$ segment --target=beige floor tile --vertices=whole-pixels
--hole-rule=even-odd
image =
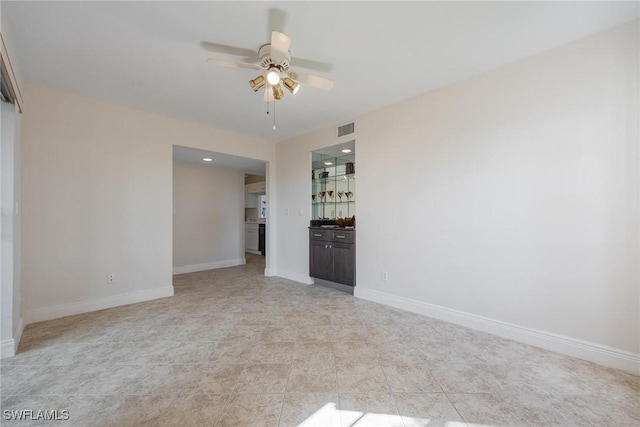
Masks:
[[[518,426],[527,425],[529,421],[526,418],[526,414],[518,412],[518,407],[499,396],[493,394],[473,393],[448,393],[447,396],[464,421],[468,424],[485,425],[493,425]]]
[[[392,395],[387,393],[340,393],[340,400],[339,407],[342,427],[357,426],[369,427],[382,426],[394,426],[403,427],[403,422],[398,412]]]
[[[286,364],[290,364],[293,356],[294,348],[294,342],[258,342],[253,345],[251,353],[249,357],[251,363],[267,363]]]
[[[26,393],[41,381],[41,373],[46,372],[46,367],[35,365],[37,366],[23,365],[2,365],[0,368],[0,390],[2,396],[13,395],[20,395]]]
[[[154,419],[150,425],[154,427],[197,426],[214,426],[221,416],[228,399],[227,395],[189,395],[187,396],[178,396],[174,397],[162,412],[160,416]]]
[[[296,341],[305,342],[332,342],[338,340],[335,331],[335,327],[329,324],[325,325],[298,325],[297,330]]]
[[[259,339],[263,341],[272,342],[286,342],[292,339],[297,340],[298,332],[296,325],[269,325],[265,326]]]
[[[244,341],[223,341],[219,342],[209,344],[209,349],[204,359],[209,363],[228,363],[232,364],[247,363],[251,361],[254,345],[253,343]]]
[[[462,423],[463,421],[455,408],[444,393],[394,393],[394,398],[399,412],[406,427],[439,426],[447,426],[449,422],[455,425],[460,425],[454,423]]]
[[[320,355],[310,356],[306,359],[302,361],[295,361],[292,363],[287,386],[287,392],[330,392],[337,393],[336,369],[332,354],[318,354]]]
[[[296,342],[293,351],[293,362],[302,362],[309,361],[311,358],[318,357],[323,360],[327,360],[334,364],[334,350],[332,342],[327,342],[318,341],[314,342]]]
[[[234,393],[246,393],[250,394],[261,393],[284,393],[286,388],[289,371],[289,365],[277,364],[247,364],[244,368],[240,376],[234,389]]]
[[[243,364],[213,364],[209,365],[160,365],[152,367],[143,377],[145,381],[141,384],[144,394],[173,395],[202,394],[223,394],[233,392],[237,382],[244,368]]]
[[[575,396],[563,396],[559,398],[562,404],[563,412],[571,415],[575,414],[588,423],[598,426],[602,425],[613,426],[621,426],[636,427],[640,425],[640,397],[637,393],[633,395],[612,397],[605,395]]]
[[[285,395],[279,427],[340,427],[340,415],[337,408],[338,404],[338,396],[334,393],[286,393]]]
[[[283,394],[245,394],[230,396],[220,418],[214,426],[221,427],[236,427],[241,426],[264,427],[273,427],[278,425],[280,416],[282,410]]]
[[[575,405],[568,405],[559,398],[548,393],[544,394],[533,393],[525,390],[515,390],[505,394],[500,394],[500,400],[506,403],[522,419],[526,420],[529,425],[550,427],[555,426],[576,426],[589,425],[586,414],[584,410],[577,411]]]
[[[168,410],[176,397],[168,396],[125,396],[114,410],[111,416],[105,418],[102,425],[109,427],[131,427],[142,426],[163,425],[162,420],[168,414]],[[91,412],[89,411],[81,418],[86,419],[91,417]]]
[[[490,386],[494,379],[493,375],[483,370],[483,365],[451,364],[437,364],[430,372],[446,393],[493,393],[494,389]]]
[[[535,426],[640,426],[640,377],[364,300],[322,286],[304,286],[278,277],[263,277],[264,258],[248,254],[246,265],[174,276],[175,296],[27,325],[16,357],[3,359],[0,368],[1,409],[68,409],[73,421],[50,425],[97,426],[219,425],[312,426],[412,426],[465,425],[461,415],[470,425]],[[7,425],[33,425],[33,422],[13,423]]]
[[[336,363],[338,383],[338,389],[340,393],[369,392],[382,392],[380,393],[390,392],[389,387],[381,367],[378,362],[369,360],[363,361],[358,360],[356,361],[344,361]]]
[[[424,367],[420,367],[415,365],[400,363],[395,363],[381,362],[382,368],[390,388],[392,392],[442,392],[442,388],[430,372]]]

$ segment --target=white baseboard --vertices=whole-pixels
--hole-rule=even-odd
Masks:
[[[16,341],[13,339],[9,339],[7,340],[3,340],[0,344],[0,358],[14,357],[16,349],[16,344],[15,346]]]
[[[0,343],[0,358],[12,357],[16,354],[19,343],[25,326],[24,319],[24,314],[19,319],[17,324],[13,332],[13,338],[11,339],[5,340]]]
[[[22,313],[16,326],[14,330],[14,351],[17,352],[17,349],[19,345],[25,326],[25,315],[26,314]]]
[[[278,269],[277,271],[273,272],[273,275],[287,279],[305,284],[314,284],[313,279],[307,275],[296,273],[291,272]]]
[[[479,330],[527,344],[575,357],[610,367],[627,371],[636,374],[640,373],[640,355],[594,343],[513,324],[415,300],[374,290],[364,289],[356,286],[354,296],[363,299],[379,303],[474,329]]]
[[[55,306],[28,310],[26,314],[26,318],[27,324],[43,321],[99,310],[162,298],[175,295],[173,286],[165,286],[165,287],[150,289],[106,297],[74,302]]]
[[[189,273],[209,270],[242,265],[246,263],[245,258],[240,258],[236,259],[216,261],[207,263],[173,267],[173,275]]]

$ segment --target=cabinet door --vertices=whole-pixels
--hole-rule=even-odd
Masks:
[[[259,250],[259,239],[258,224],[251,224],[245,226],[245,250],[251,250],[255,251]]]
[[[266,191],[266,182],[257,182],[259,183],[255,183],[247,184],[245,186],[245,192],[250,193],[265,193]]]
[[[252,238],[251,233],[249,229],[245,227],[245,250],[250,250],[251,248],[251,244]]]
[[[256,194],[252,193],[245,193],[245,208],[257,208],[258,206],[258,197]]]
[[[331,242],[332,249],[333,265],[333,281],[339,283],[351,286],[355,286],[355,245],[352,244]]]
[[[329,247],[329,242],[324,241],[310,241],[310,276],[313,277],[328,280],[332,280],[332,270],[333,270],[331,249]]]

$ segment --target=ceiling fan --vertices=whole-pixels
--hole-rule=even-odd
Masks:
[[[282,100],[284,93],[281,84],[294,95],[299,91],[300,82],[324,90],[332,90],[334,86],[333,81],[322,77],[291,69],[290,66],[292,61],[302,67],[326,69],[330,68],[328,64],[300,59],[292,58],[290,51],[291,39],[284,33],[272,30],[270,43],[262,45],[257,52],[251,50],[216,44],[203,41],[203,47],[211,51],[245,56],[245,62],[239,62],[216,58],[209,58],[208,63],[218,66],[262,70],[261,74],[248,82],[255,93],[265,86],[264,101]]]

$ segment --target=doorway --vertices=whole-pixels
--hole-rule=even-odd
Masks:
[[[245,264],[247,260],[245,252],[247,223],[255,226],[256,245],[254,253],[261,255],[259,248],[259,239],[260,223],[268,231],[268,218],[259,218],[263,211],[261,204],[264,200],[264,215],[268,216],[269,208],[268,187],[267,182],[268,162],[183,146],[173,145],[173,274],[179,274],[209,270]],[[262,179],[261,194],[247,192],[247,184],[245,180],[248,175]],[[255,200],[255,207],[247,208],[248,199]],[[265,266],[268,265],[268,251],[263,257]],[[251,215],[247,217],[248,209],[254,210]]]

